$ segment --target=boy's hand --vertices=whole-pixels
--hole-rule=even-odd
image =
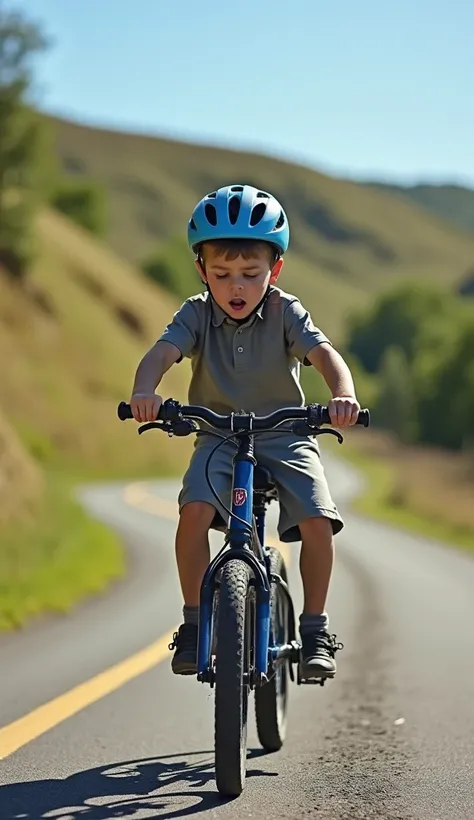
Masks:
[[[142,394],[138,393],[131,396],[130,404],[134,419],[141,423],[154,421],[156,420],[163,401],[161,396],[154,393],[152,394]]]
[[[343,428],[353,425],[357,422],[360,405],[356,398],[347,396],[345,397],[334,397],[328,404],[328,409],[332,425],[336,427]]]

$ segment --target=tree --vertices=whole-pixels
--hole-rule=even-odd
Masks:
[[[51,205],[90,232],[98,236],[104,236],[106,229],[106,199],[104,189],[97,184],[86,180],[66,180],[60,184],[51,197]]]
[[[382,359],[379,383],[378,397],[374,411],[374,422],[379,426],[395,433],[400,440],[405,443],[413,442],[416,437],[416,404],[410,367],[405,353],[400,347],[390,346],[385,352]]]
[[[350,324],[348,346],[349,352],[357,357],[367,372],[375,373],[379,370],[383,356],[388,347],[396,346],[403,350],[410,361],[418,351],[426,332],[430,345],[436,343],[437,334],[444,334],[444,329],[453,312],[454,297],[428,285],[416,282],[403,284],[378,298],[374,306],[353,318]]]
[[[468,271],[460,282],[457,287],[457,293],[462,296],[469,297],[474,297],[474,268]]]
[[[169,291],[174,292],[173,268],[163,257],[161,253],[157,252],[147,257],[142,264],[142,269],[147,276],[157,284]]]
[[[438,365],[436,377],[433,381],[430,393],[421,397],[419,414],[421,439],[426,442],[437,444],[452,449],[460,449],[467,445],[471,446],[474,439],[474,319],[460,322],[457,333],[453,343],[443,359]]]
[[[203,289],[203,285],[200,281],[198,273],[194,265],[192,256],[186,242],[179,237],[172,239],[156,252],[152,254],[142,262],[141,267],[145,274],[154,281],[181,299],[185,299]]]
[[[0,262],[12,275],[20,277],[24,274],[33,255],[33,218],[43,191],[43,154],[46,144],[46,132],[40,117],[31,107],[32,75],[31,63],[33,55],[46,47],[47,43],[39,28],[24,18],[20,13],[5,11],[0,8]]]

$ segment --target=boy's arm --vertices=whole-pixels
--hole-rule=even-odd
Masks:
[[[341,355],[328,342],[323,342],[313,347],[306,355],[309,361],[323,376],[334,398],[327,404],[332,423],[339,427],[346,427],[356,423],[360,406],[356,398],[356,393],[351,371]]]
[[[163,398],[155,393],[156,388],[170,367],[192,353],[198,344],[199,334],[199,318],[197,305],[191,300],[186,300],[174,316],[152,348],[147,352],[138,365],[134,381],[130,403],[134,419],[139,422],[152,421],[156,420]]]
[[[334,398],[327,404],[332,424],[339,427],[346,427],[356,423],[360,406],[355,396],[355,390],[351,373],[347,365],[340,354],[336,351],[325,334],[315,326],[308,311],[304,307],[298,299],[294,298],[287,307],[284,315],[286,339],[290,350],[297,359],[304,365],[313,365],[323,376]]]
[[[134,418],[139,422],[152,421],[156,419],[162,403],[162,397],[154,393],[165,374],[181,357],[181,351],[172,343],[166,341],[158,340],[153,346],[143,357],[138,366],[135,376],[130,403]]]

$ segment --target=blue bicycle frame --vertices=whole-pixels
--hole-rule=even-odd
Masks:
[[[282,661],[289,661],[289,675],[293,681],[292,664],[298,662],[300,645],[295,639],[295,622],[293,605],[287,584],[278,574],[270,575],[270,560],[264,549],[265,502],[254,505],[254,471],[257,464],[254,454],[253,414],[243,414],[245,421],[234,434],[238,441],[238,450],[233,459],[232,513],[227,543],[230,547],[220,552],[207,567],[201,587],[198,639],[197,678],[202,682],[214,683],[214,671],[210,665],[214,593],[216,585],[216,575],[227,561],[237,558],[247,563],[253,573],[252,585],[256,591],[255,629],[253,635],[253,667],[249,676],[250,686],[267,683],[269,671]],[[141,425],[139,433],[155,427],[180,436],[188,435],[197,431],[194,419],[203,419],[225,430],[230,420],[233,433],[235,413],[224,416],[202,407],[184,406],[169,398],[163,405],[156,421]],[[329,409],[318,404],[303,407],[282,409],[258,418],[258,431],[267,432],[287,419],[293,419],[292,431],[304,436],[314,436],[326,432],[335,435],[342,444],[341,434],[332,430],[320,431],[320,424],[331,424]],[[277,583],[287,597],[289,643],[275,646],[276,636],[272,634],[270,643],[271,623],[270,603],[271,583]],[[131,406],[122,401],[118,407],[118,415],[121,420],[133,417]],[[357,423],[367,427],[370,422],[369,410],[360,410]],[[256,521],[256,538],[253,523],[254,514]]]
[[[253,433],[249,433],[239,434],[239,447],[233,458],[232,515],[229,530],[229,548],[219,554],[210,562],[203,579],[200,596],[200,611],[198,641],[197,672],[198,680],[212,683],[212,671],[210,667],[210,658],[213,602],[215,586],[215,576],[227,561],[237,558],[247,563],[253,571],[255,577],[256,597],[255,660],[256,680],[263,683],[267,678],[269,659],[278,656],[278,647],[269,647],[270,633],[270,585],[263,552],[265,513],[263,508],[256,516],[257,531],[262,554],[258,555],[253,551],[253,488],[254,470],[257,463],[253,453],[254,446]]]

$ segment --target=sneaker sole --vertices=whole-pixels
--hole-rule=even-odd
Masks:
[[[315,679],[330,678],[330,679],[335,678],[336,670],[326,670],[320,667],[319,669],[314,667],[305,667],[300,664],[299,670],[299,674],[301,679]]]
[[[180,664],[172,665],[172,673],[179,675],[197,675],[197,667],[189,664],[184,664]]]

